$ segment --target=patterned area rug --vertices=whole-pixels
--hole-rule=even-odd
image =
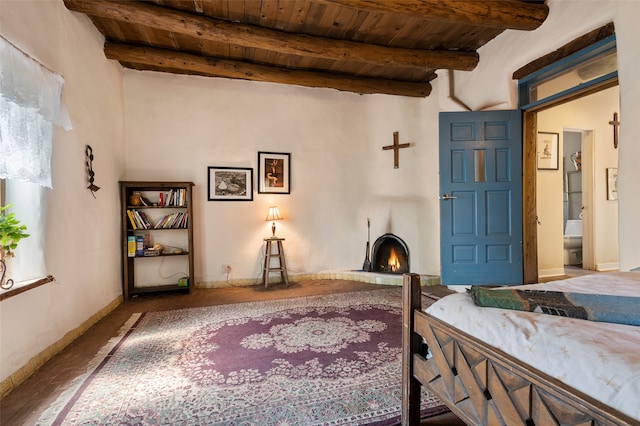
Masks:
[[[352,293],[136,314],[123,329],[123,334],[112,342],[85,376],[81,377],[41,416],[39,424],[198,425],[314,425],[399,424],[401,399],[401,288]],[[449,411],[437,398],[425,392],[423,396],[423,415],[427,417]]]

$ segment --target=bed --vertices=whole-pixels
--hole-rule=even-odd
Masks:
[[[465,423],[473,425],[640,425],[640,327],[503,309],[477,307],[466,293],[458,293],[444,297],[423,310],[419,274],[405,274],[403,287],[402,425],[417,425],[420,421],[420,386],[425,386],[442,400]],[[596,274],[548,283],[525,286],[530,289],[629,296],[640,296],[640,271]]]

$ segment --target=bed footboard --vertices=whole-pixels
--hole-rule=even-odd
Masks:
[[[420,388],[423,384],[436,395],[461,419],[469,425],[627,425],[638,424],[635,420],[569,387],[558,380],[528,366],[498,349],[494,348],[427,314],[421,308],[421,291],[419,274],[405,274],[403,289],[402,425],[418,425],[420,421]],[[429,358],[424,343],[425,339],[429,350]]]

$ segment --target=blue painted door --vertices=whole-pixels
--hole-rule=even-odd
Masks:
[[[523,279],[522,252],[522,144],[521,111],[507,111],[453,112],[440,113],[439,128],[441,251],[441,280],[443,285],[499,285],[522,284]]]

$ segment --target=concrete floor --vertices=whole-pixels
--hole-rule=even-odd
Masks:
[[[120,328],[133,313],[168,310],[184,308],[287,298],[386,288],[386,286],[353,281],[337,280],[315,280],[311,281],[291,283],[287,288],[282,284],[270,285],[267,290],[262,286],[236,287],[216,289],[195,289],[189,294],[165,294],[137,297],[122,304],[50,360],[8,395],[0,401],[0,425],[33,425],[40,415],[70,384],[73,379],[86,371],[87,366],[96,354],[112,337],[116,337]],[[449,413],[423,421],[422,425],[465,425],[454,415]],[[446,287],[433,288],[435,293],[447,292]]]

